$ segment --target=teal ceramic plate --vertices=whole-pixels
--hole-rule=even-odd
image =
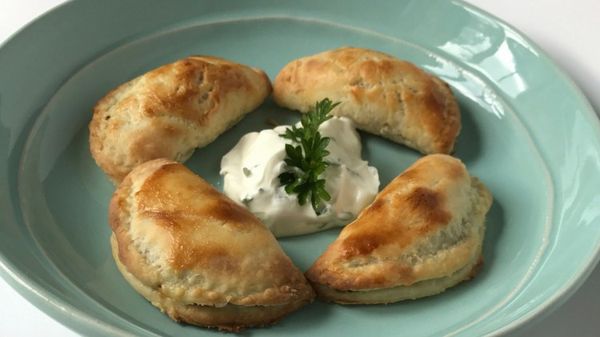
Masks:
[[[432,298],[383,306],[337,306],[316,302],[293,314],[272,328],[249,330],[248,335],[404,336],[476,335],[497,334],[511,330],[561,302],[579,286],[598,259],[600,212],[600,128],[596,116],[578,89],[535,45],[504,23],[468,5],[453,1],[246,1],[74,1],[53,10],[25,28],[0,48],[0,260],[4,277],[29,300],[71,328],[88,335],[215,336],[219,333],[174,323],[139,296],[123,280],[109,255],[107,205],[113,189],[88,153],[87,128],[93,104],[111,88],[154,67],[191,54],[216,55],[265,69],[272,79],[290,59],[345,45],[373,48],[407,59],[448,81],[457,96],[463,113],[463,127],[455,153],[486,183],[495,196],[485,239],[485,266],[477,278]],[[245,132],[264,128],[267,115],[285,123],[298,118],[268,102],[211,145],[197,152],[187,165],[220,188],[219,159]],[[417,153],[376,137],[363,135],[364,155],[379,169],[384,184],[419,157]],[[301,269],[306,269],[339,230],[281,240],[284,248]]]

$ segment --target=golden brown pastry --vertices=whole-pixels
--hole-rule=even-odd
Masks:
[[[215,327],[223,330],[238,331],[247,327],[269,325],[313,300],[314,292],[302,274],[285,254],[272,234],[255,216],[223,195],[181,164],[162,158],[139,165],[123,181],[114,194],[110,204],[109,219],[113,232],[111,239],[113,255],[119,269],[125,278],[137,291],[174,320],[202,326]]]
[[[410,63],[380,52],[359,48],[345,47],[294,60],[285,66],[277,76],[274,82],[274,99],[280,106],[306,113],[318,101],[326,97],[342,103],[331,113],[338,116],[345,116],[354,120],[358,128],[406,145],[427,154],[432,153],[451,153],[461,127],[459,107],[449,87],[445,82]]]
[[[320,297],[343,304],[363,304],[390,303],[406,299],[414,299],[439,293],[452,286],[475,275],[482,261],[481,256],[485,216],[492,203],[492,195],[479,180],[470,176],[462,163],[457,159],[447,155],[435,154],[421,158],[382,190],[371,205],[364,209],[357,219],[342,230],[339,236],[318,259],[306,274]]]
[[[182,162],[191,156],[195,148],[205,146],[238,121],[247,113],[258,107],[271,92],[271,85],[265,73],[261,70],[214,57],[202,56],[193,56],[159,67],[120,86],[110,92],[96,104],[89,128],[90,134],[90,150],[97,163],[115,183],[120,182],[135,166],[151,159],[166,158]]]

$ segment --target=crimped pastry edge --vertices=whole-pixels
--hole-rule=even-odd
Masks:
[[[118,243],[113,233],[110,239],[112,254],[118,269],[129,284],[140,294],[156,307],[175,321],[195,325],[231,332],[238,332],[251,327],[263,327],[273,325],[287,315],[312,301],[312,299],[295,301],[282,305],[247,306],[230,304],[221,307],[205,305],[199,305],[179,304],[162,295],[157,291],[139,281],[120,261],[118,255]]]
[[[481,256],[477,256],[468,264],[451,275],[447,277],[433,279],[417,282],[409,286],[400,286],[388,288],[363,290],[359,291],[346,290],[337,290],[326,285],[310,282],[317,293],[318,297],[326,301],[342,304],[354,305],[361,304],[387,304],[405,300],[412,300],[439,294],[463,281],[469,280],[477,274],[483,263]]]

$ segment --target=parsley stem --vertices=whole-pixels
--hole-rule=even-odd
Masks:
[[[339,104],[326,98],[317,102],[312,110],[302,116],[300,128],[294,125],[286,129],[284,134],[280,136],[291,141],[293,144],[286,144],[285,148],[286,156],[285,160],[286,168],[278,177],[287,194],[297,194],[299,205],[304,205],[309,199],[315,213],[320,216],[325,210],[324,202],[330,200],[331,196],[326,190],[325,185],[326,181],[320,177],[329,165],[324,159],[329,153],[326,149],[330,141],[330,137],[323,137],[318,130],[319,126],[332,117],[329,113]]]

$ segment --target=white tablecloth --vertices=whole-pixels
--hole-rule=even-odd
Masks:
[[[568,2],[561,0],[471,0],[470,2],[505,20],[527,35],[550,54],[556,62],[568,72],[587,95],[597,111],[600,111],[600,20],[598,16],[600,12],[600,0],[577,0]],[[586,337],[600,336],[600,268],[597,268],[578,292],[561,307],[546,317],[510,335],[510,336],[555,337],[571,336]],[[20,296],[0,278],[0,337],[25,336],[66,337],[77,335],[36,308]],[[20,1],[0,0],[0,42],[4,41],[15,31],[48,9],[65,0],[24,0]]]

